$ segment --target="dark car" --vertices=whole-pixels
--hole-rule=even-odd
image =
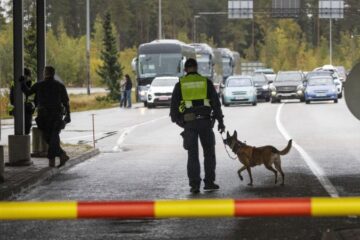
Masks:
[[[306,101],[305,100],[304,95],[304,88],[303,84],[305,77],[304,79],[304,74],[300,71],[279,71],[276,77],[274,82],[270,85],[271,97],[271,103],[281,102],[282,99],[298,99],[302,102]]]
[[[261,73],[254,73],[253,78],[254,83],[257,90],[257,99],[263,99],[267,102],[271,101],[270,100],[270,95],[269,82],[265,74]]]

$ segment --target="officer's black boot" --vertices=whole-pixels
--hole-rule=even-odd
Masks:
[[[192,186],[190,190],[191,193],[196,194],[200,192],[200,187],[198,186]]]
[[[205,183],[204,190],[212,191],[217,190],[220,188],[219,185],[218,185],[213,182],[209,182],[211,183]]]

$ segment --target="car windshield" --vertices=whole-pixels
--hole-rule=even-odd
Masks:
[[[227,87],[241,87],[252,86],[252,83],[250,78],[231,78],[228,80]]]
[[[332,73],[331,72],[323,71],[319,72],[321,71],[314,71],[316,72],[311,72],[306,75],[306,78],[309,79],[312,77],[317,76],[332,76]]]
[[[151,85],[154,86],[163,86],[165,87],[170,86],[174,86],[178,81],[178,79],[176,78],[155,78],[152,83]]]
[[[267,80],[265,76],[261,74],[257,74],[253,76],[253,80],[255,83],[262,84],[266,84],[267,82]]]
[[[181,72],[180,66],[181,66],[181,54],[170,53],[172,54],[143,54],[139,56],[139,73],[140,77],[153,77],[161,75],[165,75],[180,76]]]
[[[327,85],[334,85],[333,79],[330,77],[325,77],[321,78],[315,77],[317,78],[310,78],[308,81],[308,85],[310,86]]]
[[[295,72],[293,73],[279,73],[276,78],[276,81],[302,81],[302,77],[300,73]]]

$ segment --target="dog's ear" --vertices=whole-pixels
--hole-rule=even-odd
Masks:
[[[234,134],[235,139],[237,139],[237,131],[235,129]]]
[[[230,135],[228,130],[227,133],[227,138],[230,138]]]

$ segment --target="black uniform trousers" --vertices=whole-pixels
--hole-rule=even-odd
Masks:
[[[201,180],[200,174],[201,170],[199,158],[199,146],[198,142],[199,138],[203,149],[204,161],[205,178],[204,179],[205,184],[208,183],[213,183],[215,180],[216,156],[215,155],[215,138],[214,133],[212,129],[212,124],[210,120],[195,120],[185,124],[184,131],[182,135],[184,139],[184,148],[188,151],[188,155],[187,170],[189,180],[189,184],[191,187],[196,186],[200,186]]]
[[[42,132],[45,140],[48,145],[48,153],[47,158],[52,159],[65,153],[63,149],[61,148],[60,143],[60,138],[59,134],[64,127],[64,123],[62,117],[62,112],[58,109],[48,109],[42,108],[38,110],[38,117],[36,118],[36,122],[39,128]]]

